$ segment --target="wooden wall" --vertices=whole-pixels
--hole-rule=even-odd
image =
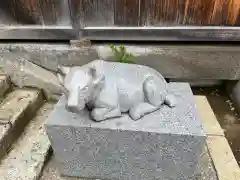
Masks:
[[[183,25],[226,25],[233,26],[240,25],[239,19],[240,7],[240,0],[70,0],[71,10],[75,16],[73,16],[75,22],[81,21],[82,26],[95,26],[94,21],[98,22],[97,25],[128,26],[150,26]]]
[[[108,39],[109,33],[105,31],[101,33],[95,29],[91,31],[87,30],[79,31],[79,29],[86,27],[117,27],[121,26],[136,27],[151,26],[155,27],[172,26],[189,26],[193,25],[198,26],[202,25],[207,26],[240,26],[240,0],[2,0],[0,3],[0,39],[74,39],[77,37],[86,37],[96,39],[101,36],[102,40]],[[214,38],[222,40],[233,40],[240,39],[240,31],[232,29],[224,32],[220,29],[215,32]],[[123,34],[114,35],[115,31],[110,39],[114,40],[117,38],[123,40],[127,33],[133,40],[138,40],[140,36],[146,36],[146,40],[149,40],[149,35],[153,32],[141,31],[139,35],[133,38],[136,33],[129,35],[125,30],[121,32],[117,31]],[[169,36],[175,35],[173,39],[183,39],[178,36],[184,34],[184,37],[189,36],[189,31],[173,33],[171,29],[168,33]],[[157,30],[155,36],[161,36],[164,40],[166,35]],[[200,36],[208,37],[212,32],[212,28]],[[12,26],[10,29],[6,26]],[[83,32],[89,32],[87,34]]]
[[[0,24],[16,24],[57,25],[60,21],[62,25],[68,25],[73,22],[81,27],[90,26],[155,26],[178,25],[240,25],[239,11],[240,9],[240,0],[5,0],[0,2],[0,20]],[[9,23],[6,20],[5,16],[9,18]],[[2,20],[5,23],[1,23],[1,18]]]
[[[62,24],[69,25],[71,20],[70,15],[69,0],[4,0],[0,2],[0,24],[10,24],[33,25],[55,25]],[[13,20],[8,22],[10,23],[6,23],[2,17],[3,16]]]

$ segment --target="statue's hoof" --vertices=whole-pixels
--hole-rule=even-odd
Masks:
[[[171,108],[176,106],[177,104],[177,100],[175,96],[171,94],[169,94],[166,96],[165,103],[166,104],[170,107],[171,107]]]
[[[91,114],[91,119],[97,122],[100,122],[106,120],[104,118],[97,116],[93,116],[95,115]]]
[[[105,120],[105,118],[104,117],[102,112],[101,114],[99,109],[95,109],[91,111],[91,116],[92,120],[97,121],[95,122],[100,122]]]
[[[75,113],[79,113],[80,109],[79,111],[78,107],[74,106],[70,106],[66,105],[66,109],[70,112]]]
[[[131,118],[132,119],[135,121],[139,120],[142,116],[140,115],[142,114],[135,112],[137,111],[131,110],[129,111],[129,115]]]

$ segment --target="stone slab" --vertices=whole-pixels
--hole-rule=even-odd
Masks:
[[[41,106],[43,99],[41,92],[39,90],[27,89],[18,89],[8,94],[0,105],[0,116],[1,120],[0,129],[0,161],[2,158],[7,152],[9,148],[12,144],[19,136],[24,129],[26,125],[31,119],[34,115],[37,109]]]
[[[82,65],[87,63],[93,60],[98,59],[98,55],[94,47],[85,48],[81,48],[69,45],[68,43],[13,43],[2,43],[0,46],[0,52],[2,61],[16,60],[23,59],[29,61],[46,69],[56,72],[59,64],[68,66],[75,65]],[[10,60],[9,57],[13,57]]]
[[[176,45],[140,44],[136,45],[132,44],[124,44],[128,51],[132,53],[137,57],[133,59],[136,63],[146,65],[156,69],[164,75],[164,77],[169,78],[207,80],[205,79],[214,80],[222,80],[220,79],[236,80],[240,79],[240,63],[239,46],[229,46],[207,45]],[[46,44],[42,43],[2,43],[0,46],[0,58],[4,61],[9,61],[9,56],[13,56],[17,59],[25,59],[30,61],[49,70],[56,71],[59,64],[73,66],[86,64],[93,60],[101,58],[101,59],[114,61],[116,60],[108,44],[92,44],[92,46],[85,48],[72,46],[67,43],[58,44],[54,43],[50,43]]]
[[[209,136],[224,136],[224,132],[219,123],[211,107],[211,106],[208,101],[207,97],[202,95],[194,95],[195,99],[199,112],[200,117],[202,121],[205,134],[206,134]]]
[[[36,88],[41,89],[43,90],[47,98],[47,99],[54,100],[59,99],[62,93],[62,87],[56,75],[50,71],[47,70],[25,59],[23,55],[19,54],[11,53],[10,53],[2,55],[3,57],[4,58],[0,58],[0,67],[4,67],[3,68],[4,73],[10,77],[13,84],[21,88],[26,87],[32,87]]]
[[[239,69],[240,65],[239,54],[239,47],[234,46],[221,46],[199,45],[156,45],[158,44],[152,45],[148,44],[146,45],[142,45],[124,44],[127,51],[132,53],[136,57],[132,59],[135,63],[140,64],[146,65],[155,69],[161,73],[167,78],[189,79],[205,80],[207,79],[212,80],[217,79],[221,80],[222,79],[235,80],[240,78],[240,73]],[[96,45],[96,49],[101,59],[110,60],[115,61],[116,59],[108,44],[104,45]]]
[[[219,180],[239,180],[240,178],[240,170],[236,160],[234,156],[226,138],[221,136],[209,136],[207,139],[207,143],[210,155],[211,155]]]
[[[164,105],[160,110],[146,116],[138,121],[133,121],[127,116],[97,123],[90,120],[87,110],[80,115],[68,112],[65,108],[65,96],[62,97],[51,114],[46,125],[48,135],[52,145],[56,158],[57,158],[60,171],[63,175],[93,178],[108,179],[129,179],[133,180],[146,179],[182,180],[193,175],[205,142],[205,136],[190,87],[187,83],[170,83],[170,92],[176,95],[179,105],[172,109]]]
[[[47,136],[44,128],[43,127],[47,117],[53,108],[55,104],[45,103],[40,109],[37,113],[35,118],[32,119],[26,127],[24,131],[17,141],[12,145],[11,150],[6,157],[2,160],[0,168],[0,174],[1,180],[38,180],[41,174],[42,169],[49,154],[50,147],[50,143]]]

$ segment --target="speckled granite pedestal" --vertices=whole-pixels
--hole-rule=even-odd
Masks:
[[[193,96],[189,85],[185,83],[170,83],[170,90],[177,98],[179,103],[177,107],[171,109],[166,106],[162,107],[160,110],[146,116],[138,121],[133,121],[127,116],[98,123],[90,120],[87,111],[80,115],[74,114],[65,110],[65,97],[62,97],[51,114],[46,125],[48,135],[52,145],[58,165],[61,174],[71,176],[117,180],[183,180],[187,179],[193,175],[197,165],[205,143],[205,136],[203,132],[201,122],[199,118]]]

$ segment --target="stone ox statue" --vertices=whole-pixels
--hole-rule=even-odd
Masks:
[[[168,84],[160,73],[148,67],[140,65],[112,62],[108,62],[100,60],[95,60],[88,64],[82,66],[68,67],[59,67],[60,72],[58,76],[64,87],[67,100],[67,108],[72,112],[76,113],[83,109],[84,109],[86,105],[91,112],[92,119],[96,121],[102,121],[111,118],[120,117],[124,113],[128,112],[130,116],[133,120],[137,120],[147,114],[157,110],[165,103],[170,107],[174,107],[176,104],[176,100],[174,96],[168,93]]]

